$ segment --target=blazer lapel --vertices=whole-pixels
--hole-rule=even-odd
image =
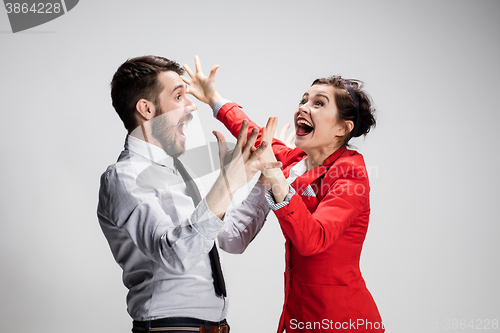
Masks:
[[[292,186],[301,197],[303,201],[311,212],[315,211],[319,201],[318,194],[328,190],[322,188],[322,179],[326,173],[337,159],[346,151],[346,147],[341,147],[326,159],[322,164],[298,177],[293,181]],[[287,177],[289,173],[289,168],[285,175]],[[322,194],[321,198],[325,196]]]

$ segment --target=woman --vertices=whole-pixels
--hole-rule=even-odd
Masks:
[[[384,328],[376,305],[365,284],[359,268],[359,262],[362,246],[367,230],[370,211],[368,177],[362,155],[347,148],[350,138],[366,135],[375,124],[370,98],[362,89],[362,82],[355,80],[346,80],[337,75],[328,78],[315,80],[310,88],[304,94],[294,115],[296,137],[295,142],[296,148],[289,148],[282,141],[274,139],[272,146],[262,157],[271,161],[275,158],[283,163],[283,170],[271,169],[264,173],[272,185],[267,199],[277,217],[286,240],[285,300],[278,331],[321,332],[343,331],[370,332],[383,332]],[[195,58],[197,74],[185,66],[193,81],[185,80],[190,86],[188,92],[212,106],[217,118],[237,137],[243,119],[248,119],[239,106],[232,102],[224,103],[215,88],[215,65],[208,78],[202,74],[199,59]],[[268,140],[276,128],[277,118],[270,118],[266,127],[262,129],[261,140]],[[249,130],[257,125],[250,121]]]

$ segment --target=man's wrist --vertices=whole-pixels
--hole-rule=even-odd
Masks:
[[[206,198],[207,204],[210,210],[217,216],[222,219],[232,198],[232,194],[229,185],[221,171],[219,176],[215,182]]]
[[[212,96],[208,98],[208,103],[212,109],[213,109],[216,102],[222,99],[222,96],[217,92],[215,92]]]

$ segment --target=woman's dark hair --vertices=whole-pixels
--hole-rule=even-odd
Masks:
[[[164,87],[158,79],[158,73],[169,71],[173,71],[180,75],[185,71],[177,62],[161,57],[151,56],[143,56],[129,59],[118,68],[111,82],[111,94],[113,106],[123,122],[126,129],[130,132],[137,127],[134,115],[136,110],[136,105],[139,100],[143,98],[154,103],[155,105],[159,104],[159,95]]]
[[[340,120],[345,121],[351,120],[355,125],[351,132],[344,137],[344,144],[348,145],[349,140],[353,137],[365,136],[371,129],[376,126],[376,121],[374,116],[375,110],[372,106],[372,101],[370,97],[366,92],[362,90],[363,86],[363,82],[355,79],[345,79],[340,76],[329,76],[331,77],[316,79],[311,86],[316,85],[330,85],[334,87],[334,91],[335,101],[338,109]],[[346,88],[346,85],[351,86],[358,99],[359,107],[359,120],[358,117],[358,112],[356,109],[355,101]]]

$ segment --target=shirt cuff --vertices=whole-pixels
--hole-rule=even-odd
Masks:
[[[269,189],[265,195],[268,205],[273,211],[279,210],[281,208],[289,204],[290,201],[292,197],[296,192],[292,186],[290,186],[290,190],[282,202],[278,203],[276,203],[272,190],[273,189]]]
[[[214,104],[213,109],[213,114],[216,119],[217,117],[217,115],[221,107],[226,104],[231,102],[230,100],[222,99],[220,99]]]
[[[213,239],[217,238],[219,232],[222,228],[224,226],[224,222],[215,215],[213,213],[209,208],[205,197],[198,205],[195,209],[194,213],[191,215],[190,224],[198,233],[209,239]]]

